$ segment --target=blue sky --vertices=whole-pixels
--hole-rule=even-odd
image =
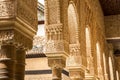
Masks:
[[[38,1],[44,5],[44,0],[38,0]]]

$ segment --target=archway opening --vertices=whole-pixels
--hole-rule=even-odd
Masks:
[[[68,11],[68,26],[69,32],[70,44],[74,44],[77,43],[77,26],[78,28],[77,17],[76,12],[73,4],[69,4]]]

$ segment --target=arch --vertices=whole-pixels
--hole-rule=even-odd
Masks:
[[[70,2],[69,6],[68,7],[68,26],[69,32],[70,44],[74,44],[77,43],[78,37],[78,20],[77,16],[78,18],[77,13],[75,6],[73,2]]]
[[[110,80],[114,80],[114,79],[113,66],[112,59],[113,58],[109,57],[109,66],[110,76]]]
[[[76,7],[73,1],[70,1],[68,7],[68,14],[67,12],[68,16],[68,25],[69,39],[69,49],[70,55],[68,59],[67,60],[67,64],[68,62],[67,66],[80,66],[80,63],[82,63],[82,59],[80,53],[80,47],[78,33],[78,24],[79,26],[78,21],[78,17]]]

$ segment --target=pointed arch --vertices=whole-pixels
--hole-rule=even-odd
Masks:
[[[78,20],[77,11],[75,6],[73,2],[70,2],[69,6],[68,7],[68,26],[69,32],[70,44],[76,44],[78,39]]]

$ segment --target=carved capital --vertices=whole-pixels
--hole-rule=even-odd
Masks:
[[[24,46],[24,48],[26,48],[31,49],[32,47],[32,40],[28,38],[24,35],[23,35],[20,33],[16,31],[11,29],[12,30],[4,30],[0,31],[0,40],[1,44],[11,44],[11,43],[17,46]]]
[[[85,71],[83,69],[79,68],[71,68],[70,70],[69,68],[70,78],[73,80],[84,80],[85,78]]]
[[[65,67],[66,63],[65,59],[61,59],[60,57],[58,58],[48,58],[48,65],[52,68],[61,68],[61,69]]]

